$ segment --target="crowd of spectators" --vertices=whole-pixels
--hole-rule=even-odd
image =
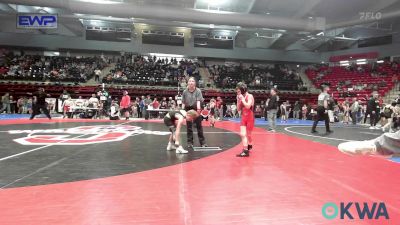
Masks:
[[[201,80],[198,68],[199,67],[197,63],[187,59],[180,59],[179,61],[175,58],[160,58],[148,56],[136,56],[128,55],[119,59],[114,69],[109,72],[112,72],[103,78],[103,83],[144,85],[155,86],[175,86],[180,85],[184,88],[186,85],[187,79],[192,76],[196,78],[197,81]]]
[[[347,66],[330,66],[326,64],[314,65],[310,66],[305,72],[317,87],[323,82],[329,82],[334,94],[341,98],[352,97],[356,97],[361,94],[370,93],[374,91],[378,91],[383,95],[399,82],[400,70],[399,63],[395,62],[386,61],[382,63],[371,63],[360,65],[353,63]]]
[[[212,79],[215,83],[218,88],[234,88],[237,83],[242,81],[249,85],[247,87],[254,89],[269,89],[274,86],[282,90],[306,90],[306,87],[304,86],[300,76],[298,72],[289,68],[288,66],[282,64],[278,64],[266,66],[256,66],[252,65],[248,67],[246,67],[241,64],[239,65],[234,65],[230,66],[222,65],[216,65],[208,66],[209,71]]]
[[[42,56],[36,55],[27,55],[23,53],[19,55],[15,55],[12,51],[5,54],[2,54],[0,62],[0,79],[7,80],[19,80],[40,81],[63,82],[83,83],[92,78],[95,74],[95,70],[102,70],[106,64],[102,58],[98,57],[79,58],[77,57]]]

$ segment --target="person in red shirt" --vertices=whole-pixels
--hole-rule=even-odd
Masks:
[[[153,109],[159,109],[160,105],[161,104],[157,101],[157,97],[156,99],[155,97],[152,103]],[[157,116],[158,118],[159,116],[159,112],[156,112]]]
[[[131,101],[127,91],[123,91],[123,95],[121,100],[120,103],[120,110],[121,114],[125,116],[126,120],[129,120],[129,110],[131,102],[129,101]]]
[[[255,123],[254,114],[254,99],[253,95],[247,92],[247,86],[245,83],[239,82],[236,87],[237,99],[237,110],[240,111],[242,116],[240,126],[240,134],[242,141],[243,147],[243,151],[235,156],[240,157],[249,157],[249,152],[252,148],[252,131],[254,127],[254,121]]]
[[[154,98],[153,103],[152,102],[153,109],[159,109],[160,105],[160,104],[157,99],[158,98]]]

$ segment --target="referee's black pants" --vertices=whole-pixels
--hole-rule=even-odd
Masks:
[[[187,129],[187,141],[188,145],[192,145],[194,144],[193,139],[193,123],[195,124],[197,130],[198,138],[201,146],[205,144],[205,138],[203,133],[202,122],[202,116],[198,116],[193,122],[190,121],[186,121]]]
[[[328,114],[323,106],[318,106],[316,110],[317,111],[317,115],[315,116],[314,121],[312,128],[312,132],[315,132],[316,130],[317,125],[320,120],[324,120],[325,122],[326,131],[329,132],[330,132],[330,123]]]
[[[48,109],[47,108],[46,104],[33,104],[33,109],[30,119],[33,119],[35,116],[40,114],[40,110],[42,110],[43,113],[50,119],[51,119],[51,117]]]

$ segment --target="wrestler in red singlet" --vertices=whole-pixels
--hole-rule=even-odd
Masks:
[[[240,125],[240,130],[241,128],[240,134],[242,139],[243,147],[243,151],[236,156],[240,157],[249,157],[249,152],[252,148],[252,139],[251,134],[254,127],[254,115],[253,111],[254,107],[254,99],[253,95],[252,95],[247,92],[247,87],[245,83],[239,82],[236,89],[237,93],[237,107],[238,111],[241,111],[241,117],[242,117]]]

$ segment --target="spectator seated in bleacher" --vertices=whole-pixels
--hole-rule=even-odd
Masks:
[[[282,90],[299,90],[299,88],[304,89],[302,83],[303,83],[299,75],[296,71],[291,70],[285,65],[276,64],[278,65],[264,67],[260,67],[252,65],[247,68],[241,65],[236,66],[214,65],[208,67],[211,77],[215,81],[217,88],[234,88],[237,83],[243,81],[248,84],[249,88],[255,89],[259,88],[260,89],[270,88],[276,85]]]
[[[11,52],[6,55],[3,61],[4,65],[0,65],[0,79],[13,80],[47,81],[60,82],[66,82],[83,83],[90,79],[94,76],[94,69],[103,69],[106,63],[99,57],[84,58],[70,57],[53,57],[34,55],[24,55],[18,56]]]
[[[314,83],[317,88],[322,82],[330,83],[334,98],[338,98],[339,101],[343,101],[347,97],[365,96],[373,91],[378,91],[381,96],[383,96],[394,87],[395,83],[398,79],[400,74],[399,72],[397,63],[385,61],[384,63],[372,63],[361,65],[352,64],[345,67],[338,66],[318,65],[311,66],[306,70],[306,74]],[[321,73],[327,74],[321,79],[319,79]],[[331,71],[331,73],[327,73],[327,71]]]
[[[132,63],[132,54],[125,57],[122,57],[111,72],[111,76],[103,77],[103,83],[126,84],[146,85],[153,86],[177,86],[178,82],[184,78],[186,79],[191,76],[194,76],[197,80],[201,79],[198,70],[198,64],[186,59],[184,60],[178,61],[174,58],[170,60],[168,58],[164,59],[153,57],[134,56]]]

